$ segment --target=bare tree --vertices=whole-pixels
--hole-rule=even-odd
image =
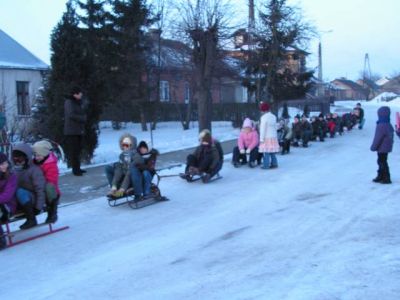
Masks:
[[[181,27],[189,40],[192,48],[192,58],[195,70],[194,74],[196,86],[194,90],[194,100],[197,101],[199,124],[199,130],[207,129],[211,130],[212,100],[211,90],[216,63],[220,57],[221,42],[228,34],[229,28],[228,24],[229,14],[226,12],[230,10],[227,2],[223,0],[199,0],[193,1],[189,0],[185,0],[180,2],[178,9],[181,20]]]

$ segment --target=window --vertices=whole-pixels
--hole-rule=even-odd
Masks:
[[[246,87],[242,87],[242,102],[247,103],[248,101],[248,91]]]
[[[29,93],[29,82],[22,81],[18,81],[16,82],[17,94],[17,105],[18,115],[30,115]]]
[[[184,101],[185,103],[189,103],[190,99],[190,84],[187,82],[185,82],[184,87]]]
[[[170,99],[169,82],[167,81],[160,81],[160,101],[169,101]]]

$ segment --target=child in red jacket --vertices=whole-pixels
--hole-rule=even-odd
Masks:
[[[57,158],[52,151],[52,147],[51,143],[45,140],[37,142],[32,147],[34,155],[34,159],[33,162],[40,167],[43,172],[46,182],[45,188],[47,209],[48,215],[45,223],[55,223],[57,220],[57,208],[60,195],[60,192],[58,184],[59,174],[59,170],[57,164]]]

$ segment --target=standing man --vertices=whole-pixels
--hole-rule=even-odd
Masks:
[[[74,87],[71,92],[71,96],[67,97],[64,103],[64,134],[66,139],[65,143],[66,145],[68,164],[72,169],[73,175],[77,176],[81,176],[87,171],[80,169],[80,154],[82,146],[82,137],[84,133],[84,129],[86,120],[86,114],[82,106],[82,90],[78,87]]]
[[[358,120],[359,126],[358,124],[358,129],[362,129],[365,122],[364,115],[364,111],[362,107],[361,108],[361,103],[357,103],[355,108],[354,109],[356,115]]]

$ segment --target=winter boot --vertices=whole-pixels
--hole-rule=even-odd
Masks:
[[[2,250],[6,248],[7,244],[5,236],[2,235],[4,234],[1,224],[0,227],[0,250]]]
[[[46,224],[54,223],[56,222],[58,218],[57,213],[58,203],[59,197],[58,197],[55,199],[49,204],[47,214],[48,212],[48,215],[45,221]]]
[[[379,170],[378,169],[377,176],[371,181],[378,183],[382,181],[382,172]]]
[[[20,229],[24,230],[27,229],[31,228],[37,225],[37,221],[35,215],[33,205],[31,202],[29,202],[21,207],[27,219],[25,223],[20,226]]]
[[[201,178],[203,183],[208,183],[210,181],[211,177],[211,175],[207,173],[205,173]]]
[[[388,167],[387,169],[384,169],[382,173],[382,178],[380,182],[380,183],[385,184],[389,184],[393,183],[391,181],[390,175]]]

